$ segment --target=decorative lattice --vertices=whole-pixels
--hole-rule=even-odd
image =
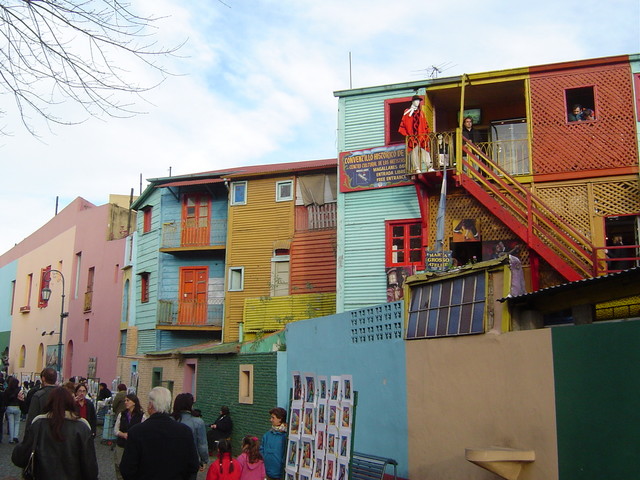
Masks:
[[[517,239],[516,235],[503,223],[485,207],[472,197],[461,193],[455,193],[447,196],[447,202],[445,218],[445,248],[449,248],[448,241],[453,235],[454,221],[466,218],[472,218],[476,219],[481,231],[481,237],[483,241],[492,241],[510,239]],[[429,245],[434,247],[436,240],[436,220],[439,202],[439,195],[429,197],[429,209],[430,215],[429,224],[431,227],[429,230]],[[524,248],[519,251],[518,255],[523,265],[529,265],[529,258],[528,249]]]
[[[625,181],[595,183],[593,188],[595,214],[603,216],[614,215],[620,215],[632,213],[640,213],[640,181],[636,178]]]
[[[534,192],[543,202],[568,224],[576,229],[591,240],[591,221],[589,213],[588,196],[588,189],[586,184],[579,184],[577,185],[556,185],[540,188],[536,188]]]
[[[637,139],[635,129],[634,102],[629,65],[603,67],[569,70],[562,74],[535,73],[531,75],[532,146],[534,175],[599,169],[608,169],[638,165]],[[595,110],[596,121],[567,123],[566,89],[585,87],[593,84],[596,101]]]
[[[351,340],[353,344],[371,343],[403,338],[403,313],[402,302],[400,301],[356,310],[350,312],[351,334]]]

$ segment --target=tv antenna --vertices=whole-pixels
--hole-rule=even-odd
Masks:
[[[454,66],[451,62],[447,62],[437,65],[432,65],[422,70],[417,71],[420,72],[426,72],[428,78],[433,79],[437,79],[440,74]]]

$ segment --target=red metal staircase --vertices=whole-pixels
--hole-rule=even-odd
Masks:
[[[462,158],[458,160],[456,167],[457,173],[456,178],[457,182],[494,214],[532,249],[569,281],[573,281],[596,276],[596,250],[588,238],[566,222],[556,213],[494,162],[476,145],[462,138]]]

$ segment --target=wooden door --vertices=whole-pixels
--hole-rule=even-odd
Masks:
[[[180,297],[178,315],[178,325],[203,325],[207,323],[207,307],[208,267],[180,267]]]
[[[206,246],[210,244],[210,240],[209,236],[210,230],[210,204],[209,197],[202,195],[185,195],[183,205],[183,218],[181,246]]]

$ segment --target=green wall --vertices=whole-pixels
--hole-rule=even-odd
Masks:
[[[554,358],[559,476],[559,480],[627,480],[640,477],[640,442],[637,437],[640,427],[640,321],[618,322],[554,328],[552,338]]]
[[[221,406],[225,405],[229,407],[233,424],[232,439],[234,456],[239,454],[241,441],[245,435],[251,434],[260,438],[270,428],[269,415],[268,411],[277,405],[277,352],[269,353],[218,355],[202,356],[198,363],[197,398],[195,407],[202,411],[205,424],[210,425],[217,418]],[[239,374],[239,365],[253,365],[253,404],[238,404]]]

